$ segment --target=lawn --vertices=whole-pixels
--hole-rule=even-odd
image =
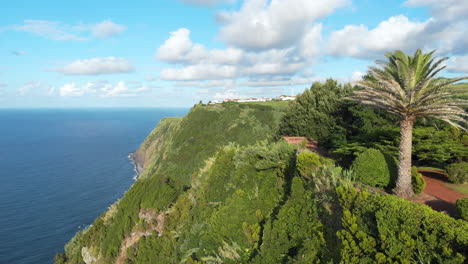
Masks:
[[[445,170],[444,170],[440,168],[435,167],[431,167],[425,166],[427,167],[418,167],[418,170],[425,171],[432,171],[443,174],[446,174]]]
[[[463,194],[468,195],[468,184],[459,184],[445,183],[446,186],[458,192]]]

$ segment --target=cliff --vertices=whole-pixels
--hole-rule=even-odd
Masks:
[[[297,148],[282,141],[275,141],[275,135],[285,107],[284,103],[273,102],[266,104],[241,104],[233,103],[211,106],[196,106],[184,118],[165,118],[143,143],[136,154],[144,169],[142,174],[122,199],[99,217],[90,228],[76,235],[65,247],[65,255],[58,255],[55,263],[294,263],[391,263],[396,262],[463,263],[468,255],[468,223],[431,210],[426,206],[411,203],[391,195],[373,194],[361,187],[356,189],[349,173],[333,165],[332,161],[322,158],[316,159],[311,175],[301,175],[303,164],[296,164]]]

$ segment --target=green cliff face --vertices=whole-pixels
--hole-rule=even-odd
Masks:
[[[348,173],[328,163],[315,168],[305,178],[296,169],[296,148],[281,141],[275,143],[274,138],[285,105],[272,103],[268,104],[228,104],[212,106],[196,106],[184,118],[165,118],[148,137],[136,153],[145,170],[123,198],[97,219],[90,228],[77,234],[65,247],[65,255],[57,255],[55,263],[292,263],[463,263],[468,255],[468,223],[433,211],[425,206],[414,204],[390,195],[372,194],[354,188]]]

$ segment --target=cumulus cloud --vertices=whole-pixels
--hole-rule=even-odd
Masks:
[[[150,92],[151,87],[145,84],[137,83],[120,81],[115,85],[109,83],[105,81],[101,82],[89,82],[84,85],[80,86],[75,83],[70,83],[66,84],[59,88],[59,95],[63,97],[76,97],[88,95],[93,95],[101,97],[135,97]]]
[[[468,28],[468,20],[466,14],[468,11],[468,2],[457,0],[407,0],[404,5],[408,7],[418,7],[425,6],[429,8],[432,17],[424,21],[412,21],[403,15],[394,16],[380,23],[377,27],[370,29],[364,25],[347,25],[343,29],[332,32],[329,42],[329,53],[336,56],[350,56],[358,58],[373,58],[386,52],[400,49],[406,52],[412,52],[419,47],[428,50],[436,49],[439,55],[465,55],[468,51],[468,40],[466,37],[466,28]]]
[[[282,85],[295,76],[311,65],[322,52],[322,24],[315,21],[329,15],[337,9],[348,4],[349,0],[319,0],[315,1],[303,0],[245,0],[238,11],[225,11],[217,14],[217,21],[222,24],[219,33],[219,38],[227,47],[223,49],[212,49],[192,41],[190,29],[182,28],[170,33],[169,37],[156,51],[156,59],[170,64],[160,71],[160,78],[164,80],[180,82],[182,86],[193,84],[200,88],[200,82],[227,81],[233,81],[242,80],[247,86],[267,84],[267,86]],[[259,81],[268,79],[274,82]]]
[[[318,48],[314,47],[314,42],[319,41],[320,37],[321,25],[312,26],[307,35],[296,46],[284,49],[271,49],[263,51],[247,51],[237,48],[229,47],[225,49],[209,49],[200,44],[193,43],[190,37],[190,30],[183,28],[171,33],[169,38],[160,46],[156,53],[156,57],[160,60],[173,64],[181,64],[183,67],[166,68],[162,70],[160,75],[163,80],[182,81],[207,80],[227,79],[256,76],[261,75],[293,75],[307,65],[305,56],[314,56],[318,55]]]
[[[77,60],[55,70],[62,73],[66,75],[99,75],[121,73],[128,73],[134,71],[134,69],[129,60],[124,58],[112,57],[99,57],[96,58]]]
[[[163,61],[171,63],[178,63],[187,64],[200,63],[202,62],[207,63],[230,64],[235,64],[239,62],[243,54],[243,53],[240,49],[230,48],[223,50],[217,49],[209,50],[200,44],[193,43],[190,37],[190,29],[182,28],[170,33],[170,37],[157,49],[156,58]]]
[[[455,56],[453,57],[448,61],[447,70],[451,72],[462,73],[468,73],[468,55],[464,55],[466,56]]]
[[[96,37],[103,38],[117,35],[126,30],[126,26],[117,24],[109,20],[103,21],[96,24],[86,24],[80,23],[72,25],[58,21],[40,20],[35,20],[30,19],[22,21],[24,24],[7,26],[6,29],[17,31],[29,32],[36,35],[55,40],[68,41],[83,41],[89,39],[89,33]]]
[[[256,50],[288,47],[299,42],[309,29],[310,23],[320,18],[327,16],[337,9],[348,4],[347,0],[318,0],[314,1],[306,0],[246,0],[240,10],[236,12],[222,12],[218,14],[218,21],[223,23],[220,33],[221,38],[230,45],[250,50]]]
[[[374,29],[369,29],[364,25],[349,25],[338,31],[334,31],[331,35],[328,45],[330,54],[338,56],[347,56],[363,58],[375,58],[376,55],[381,55],[386,52],[398,49],[405,50],[413,50],[421,46],[421,39],[414,36],[422,33],[429,22],[411,22],[406,16],[401,15],[392,17],[387,20],[383,21]]]
[[[404,3],[405,6],[413,7],[428,6],[430,9],[432,15],[436,18],[440,20],[448,20],[452,21],[460,19],[466,19],[466,15],[468,12],[468,2],[460,0],[409,0]]]
[[[107,20],[100,23],[94,25],[91,30],[93,35],[99,38],[105,38],[118,35],[125,31],[127,28],[126,26],[117,24],[109,20]]]

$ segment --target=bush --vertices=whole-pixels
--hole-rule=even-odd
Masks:
[[[465,183],[468,182],[468,162],[463,162],[461,163],[453,163],[447,166],[446,169],[448,176],[449,180],[454,183],[459,184]]]
[[[460,219],[463,219],[468,221],[468,198],[462,198],[457,200],[455,205],[457,210],[457,214]]]
[[[426,187],[426,183],[421,173],[418,172],[417,167],[413,166],[411,171],[412,181],[413,191],[417,194],[421,193],[425,188]]]
[[[320,157],[317,153],[313,152],[301,152],[297,157],[296,165],[299,172],[302,176],[309,176],[313,169],[318,167],[322,165],[321,159]]]
[[[379,150],[373,149],[368,149],[357,156],[351,167],[355,174],[356,180],[362,183],[373,186],[380,187],[389,187],[389,186],[397,171],[395,162],[393,158],[387,156]]]
[[[467,263],[468,250],[468,222],[459,221],[449,216],[435,211],[430,208],[397,197],[393,195],[384,195],[372,194],[352,188],[341,186],[335,189],[340,203],[343,210],[342,221],[343,228],[337,232],[341,256],[340,263]]]

